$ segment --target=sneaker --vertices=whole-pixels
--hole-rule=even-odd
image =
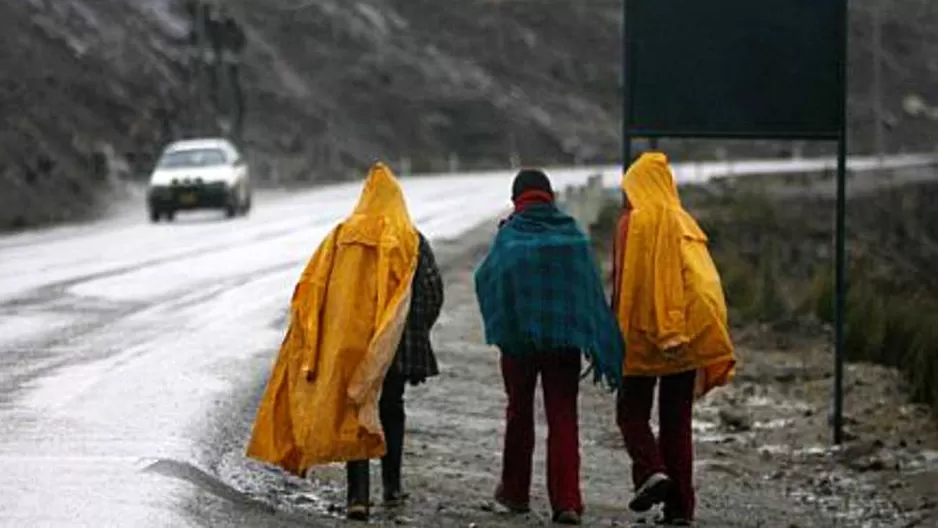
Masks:
[[[645,481],[645,483],[637,490],[635,495],[629,504],[629,509],[638,513],[643,513],[648,511],[655,506],[664,502],[669,494],[671,487],[671,481],[669,477],[662,473],[655,473]]]
[[[346,517],[348,520],[357,521],[368,521],[370,515],[368,506],[363,504],[349,504],[347,508]]]
[[[558,512],[553,516],[553,523],[561,525],[574,525],[578,526],[582,524],[582,519],[580,514],[575,511],[569,510]]]
[[[531,511],[529,504],[523,503],[518,503],[511,501],[504,496],[504,495],[500,488],[495,494],[494,501],[507,509],[512,513],[517,514],[526,514]]]

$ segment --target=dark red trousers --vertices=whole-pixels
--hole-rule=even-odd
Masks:
[[[547,479],[549,499],[554,512],[569,511],[584,512],[579,482],[580,459],[578,421],[578,397],[580,369],[580,357],[578,352],[560,352],[552,353],[534,352],[530,356],[519,358],[502,354],[501,367],[508,399],[502,476],[499,490],[503,497],[513,504],[529,504],[535,436],[534,403],[538,376],[542,378],[544,401],[548,424]]]
[[[695,511],[696,501],[693,480],[693,459],[692,414],[695,379],[695,371],[660,377],[659,402],[659,437],[656,441],[650,426],[650,421],[655,389],[659,378],[626,376],[620,392],[617,409],[617,421],[632,461],[632,474],[633,484],[637,490],[652,474],[660,472],[668,475],[674,483],[673,490],[665,505],[665,511],[668,515],[693,519]]]

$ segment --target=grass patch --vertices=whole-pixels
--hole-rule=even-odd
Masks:
[[[891,294],[878,290],[860,274],[853,276],[847,299],[845,318],[845,350],[850,361],[871,362],[898,369],[908,382],[907,390],[914,401],[927,404],[938,412],[938,303],[930,299]],[[819,280],[816,314],[819,319],[833,323],[832,305],[834,294],[833,281],[829,276]]]

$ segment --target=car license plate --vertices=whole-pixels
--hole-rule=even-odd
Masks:
[[[197,197],[195,193],[188,192],[190,193],[185,193],[180,196],[180,203],[184,205],[194,205],[197,201]]]

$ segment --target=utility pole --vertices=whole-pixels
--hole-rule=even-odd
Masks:
[[[501,0],[497,0],[493,3],[497,13],[495,20],[495,25],[498,36],[498,46],[499,56],[505,61],[504,46],[504,33],[502,27],[502,7]]]
[[[872,38],[873,68],[873,101],[875,154],[877,158],[878,169],[882,170],[883,163],[886,149],[885,140],[883,98],[883,73],[882,69],[883,55],[882,31],[883,27],[882,12],[884,0],[873,0],[872,21],[873,19]]]
[[[512,169],[519,169],[521,165],[521,159],[517,146],[516,137],[513,130],[509,132],[509,163]]]
[[[204,134],[206,102],[205,91],[205,74],[207,69],[205,48],[206,40],[205,27],[206,21],[204,4],[198,1],[197,6],[196,20],[197,78],[196,85],[197,95],[197,99],[199,107],[196,112],[198,125],[200,129],[199,134]]]

